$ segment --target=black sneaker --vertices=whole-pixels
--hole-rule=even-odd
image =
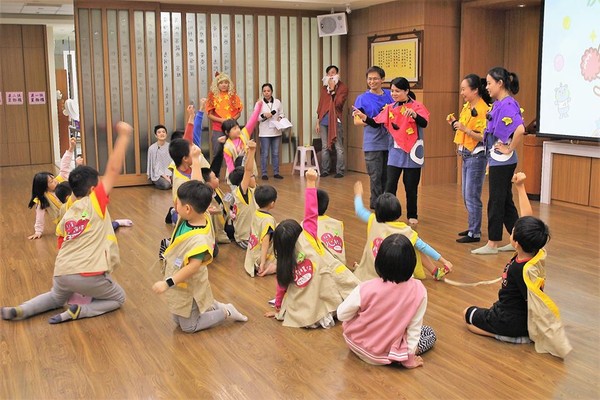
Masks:
[[[322,172],[320,175],[320,177],[325,177],[329,176],[329,173],[327,172]]]
[[[458,239],[456,239],[456,242],[461,243],[471,243],[480,242],[480,240],[482,239],[473,237],[466,235],[468,236],[464,236]]]
[[[279,174],[275,174],[274,177],[276,179],[284,179],[284,177]]]
[[[261,179],[264,180],[268,180],[269,179],[267,175],[262,175]]]
[[[467,230],[463,231],[458,233],[458,236],[468,236],[469,232],[468,228]]]
[[[334,177],[335,178],[343,178],[344,176],[343,174],[337,173],[336,174]]]
[[[165,223],[168,224],[172,224],[172,213],[171,213],[174,208],[175,207],[170,207],[168,211],[166,216],[165,217]]]

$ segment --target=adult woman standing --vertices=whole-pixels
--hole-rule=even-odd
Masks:
[[[489,169],[488,231],[488,241],[486,245],[471,252],[479,255],[496,254],[500,251],[515,251],[511,244],[499,247],[502,236],[503,224],[510,234],[518,217],[517,211],[512,198],[512,185],[511,181],[517,164],[517,155],[515,151],[522,139],[525,130],[519,104],[511,95],[517,94],[519,90],[519,83],[517,75],[501,67],[496,67],[489,70],[486,78],[488,91],[494,102],[491,110],[488,114],[488,121],[484,136],[484,142],[486,147]]]
[[[393,139],[390,143],[387,167],[387,178],[385,191],[396,195],[399,179],[402,174],[406,195],[407,216],[409,224],[414,227],[418,224],[418,210],[417,206],[418,190],[421,174],[421,168],[424,162],[423,129],[427,127],[430,113],[424,105],[416,100],[415,94],[411,91],[408,80],[402,76],[391,81],[391,95],[394,103],[387,105],[379,115],[375,117],[375,121],[385,125]]]
[[[388,157],[388,152],[389,136],[385,127],[381,124],[376,123],[373,119],[381,110],[385,105],[392,102],[392,98],[389,89],[383,89],[382,87],[385,77],[385,71],[381,68],[377,66],[372,66],[367,70],[366,75],[368,90],[357,97],[353,106],[353,117],[354,125],[363,126],[363,148],[367,172],[370,178],[370,208],[375,209],[376,199],[383,193],[386,182],[386,172]]]
[[[458,146],[457,152],[462,159],[462,192],[464,203],[468,213],[468,229],[457,234],[461,237],[455,240],[459,243],[468,243],[479,242],[481,237],[482,207],[481,195],[485,174],[485,170],[487,162],[485,148],[483,141],[483,135],[487,122],[486,116],[491,99],[486,89],[486,80],[474,74],[466,75],[460,85],[460,92],[465,102],[457,120],[452,113],[446,119],[455,131],[454,141]]]
[[[277,179],[284,179],[279,173],[279,152],[282,132],[274,126],[272,122],[277,121],[284,117],[282,106],[280,100],[273,97],[273,86],[269,83],[264,83],[261,88],[263,96],[262,106],[259,123],[260,152],[261,164],[261,172],[263,180],[268,180],[267,168],[267,164],[270,152],[274,176]]]
[[[218,176],[219,176],[223,160],[223,152],[225,137],[221,125],[226,119],[233,119],[237,120],[240,116],[243,108],[241,100],[235,91],[234,86],[227,74],[217,72],[211,85],[206,104],[206,112],[212,123],[213,134],[211,138],[211,144],[213,152],[213,158],[211,164],[211,170]]]

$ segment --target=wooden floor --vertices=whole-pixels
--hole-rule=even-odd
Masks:
[[[566,207],[534,204],[534,211],[548,223],[553,235],[548,247],[546,292],[558,303],[574,351],[563,361],[547,354],[537,354],[532,345],[509,345],[467,332],[460,312],[469,305],[489,306],[497,297],[498,285],[462,288],[431,280],[424,281],[430,297],[425,322],[436,330],[438,341],[432,350],[424,355],[425,367],[412,370],[395,367],[373,367],[361,361],[344,345],[341,323],[329,330],[290,329],[262,316],[275,292],[275,277],[249,278],[243,269],[244,251],[234,245],[223,245],[216,261],[208,269],[215,298],[223,302],[231,302],[250,317],[247,323],[228,323],[196,334],[183,334],[172,321],[163,298],[152,293],[151,284],[162,277],[155,265],[159,241],[171,233],[163,219],[172,195],[149,187],[115,188],[110,209],[113,218],[131,218],[136,226],[118,231],[122,265],[114,275],[129,296],[121,309],[107,315],[56,325],[46,323],[54,311],[22,321],[0,321],[0,399],[95,399],[173,398],[260,399],[381,399],[385,398],[472,399],[539,399],[557,398],[600,399],[600,355],[599,214]],[[48,221],[43,238],[30,242],[25,237],[33,232],[34,211],[27,209],[32,175],[43,168],[37,167],[0,168],[1,237],[0,242],[0,305],[16,305],[51,288],[56,239]],[[456,232],[466,229],[466,216],[458,185],[424,186],[420,193],[420,236],[455,264],[453,279],[468,282],[498,277],[510,255],[475,256],[468,253],[475,245],[455,244]],[[368,187],[367,175],[348,173],[344,179],[323,178],[320,185],[331,194],[330,215],[345,221],[348,262],[359,260],[366,236],[366,226],[353,215],[352,184],[358,178]],[[303,185],[300,177],[286,175],[283,181],[270,180],[280,193],[273,213],[277,220],[303,217]]]

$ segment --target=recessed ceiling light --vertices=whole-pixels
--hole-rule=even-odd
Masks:
[[[523,4],[519,4],[518,6],[519,8],[523,8],[527,5]]]

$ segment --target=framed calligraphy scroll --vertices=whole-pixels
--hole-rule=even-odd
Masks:
[[[384,69],[386,73],[386,83],[397,77],[404,77],[411,83],[413,88],[419,89],[422,88],[422,51],[423,31],[415,31],[395,34],[368,37],[369,65],[371,66],[376,65]]]

